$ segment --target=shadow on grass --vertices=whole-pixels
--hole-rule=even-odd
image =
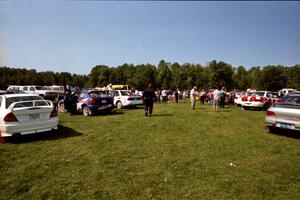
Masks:
[[[163,117],[172,116],[175,114],[171,114],[165,113],[167,114],[154,114],[150,117]]]
[[[47,140],[45,141],[64,139],[64,138],[73,137],[82,136],[83,134],[72,129],[71,128],[60,125],[58,125],[58,129],[56,130],[38,133],[26,135],[15,135],[11,137],[6,137],[5,139],[5,143],[11,143],[15,144],[28,143],[38,141],[42,141]]]
[[[281,129],[275,129],[269,134],[273,134],[275,135],[287,137],[296,139],[300,139],[300,131],[293,130]]]

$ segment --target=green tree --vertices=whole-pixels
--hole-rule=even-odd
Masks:
[[[260,89],[267,90],[276,91],[286,87],[288,80],[288,79],[285,73],[285,68],[282,66],[273,66],[269,65],[269,66],[264,67],[261,73],[260,81],[260,85],[261,85]]]
[[[159,63],[157,71],[158,71],[157,80],[158,85],[159,87],[168,89],[171,88],[172,80],[172,73],[170,69],[170,63],[167,63],[163,60],[162,59]]]

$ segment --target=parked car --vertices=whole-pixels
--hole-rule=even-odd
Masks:
[[[59,109],[60,111],[64,110],[82,112],[84,116],[89,116],[99,112],[111,112],[114,108],[113,101],[113,97],[108,90],[102,90],[90,89],[88,90],[84,89],[79,92],[75,92],[70,95],[67,96],[63,99],[59,101]]]
[[[242,93],[236,93],[235,95],[234,104],[239,107],[241,106],[242,102],[242,97],[245,95]]]
[[[7,88],[7,91],[10,92],[14,91],[19,90],[23,91],[28,94],[35,94],[40,96],[44,98],[44,99],[53,100],[58,96],[57,92],[51,90],[41,86],[33,85],[17,86],[19,85],[12,85]]]
[[[52,101],[45,100],[41,97],[37,95],[27,94],[6,94],[4,95],[0,95],[0,131],[1,137],[7,137],[11,136],[15,134],[20,134],[22,135],[35,133],[53,130],[58,128],[58,114],[54,108]]]
[[[253,92],[251,96],[244,96],[242,99],[242,107],[246,110],[250,109],[254,109],[267,110],[272,104],[280,102],[281,100],[276,92],[264,91],[255,91],[257,92]]]
[[[293,93],[295,94],[290,93],[281,103],[275,104],[267,110],[265,118],[266,131],[272,132],[275,129],[290,129],[300,131],[300,93]]]
[[[143,101],[141,96],[136,94],[132,94],[129,90],[114,90],[114,104],[116,108],[120,109],[124,107],[131,106],[143,105]]]
[[[282,89],[278,92],[279,97],[280,96],[285,96],[291,92],[297,91],[295,89],[289,88],[284,88]]]

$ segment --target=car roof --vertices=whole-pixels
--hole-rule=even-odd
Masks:
[[[40,95],[30,94],[24,93],[26,94],[5,94],[0,96],[9,97],[16,97],[29,96],[38,96]]]

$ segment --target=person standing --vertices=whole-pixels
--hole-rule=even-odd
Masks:
[[[195,109],[196,98],[197,92],[197,88],[198,87],[194,86],[190,93],[191,106],[193,110],[194,109]]]
[[[221,87],[223,88],[219,91],[220,102],[220,106],[219,104],[220,108],[225,108],[225,102],[226,98],[225,87]]]
[[[175,102],[178,103],[179,101],[179,90],[178,88],[175,92]]]
[[[151,116],[153,111],[153,101],[154,103],[156,96],[155,98],[155,93],[153,89],[152,88],[151,82],[148,86],[149,87],[145,89],[143,93],[143,97],[145,106],[145,116]]]
[[[218,89],[215,89],[213,92],[213,111],[218,111],[219,107],[220,94]]]

